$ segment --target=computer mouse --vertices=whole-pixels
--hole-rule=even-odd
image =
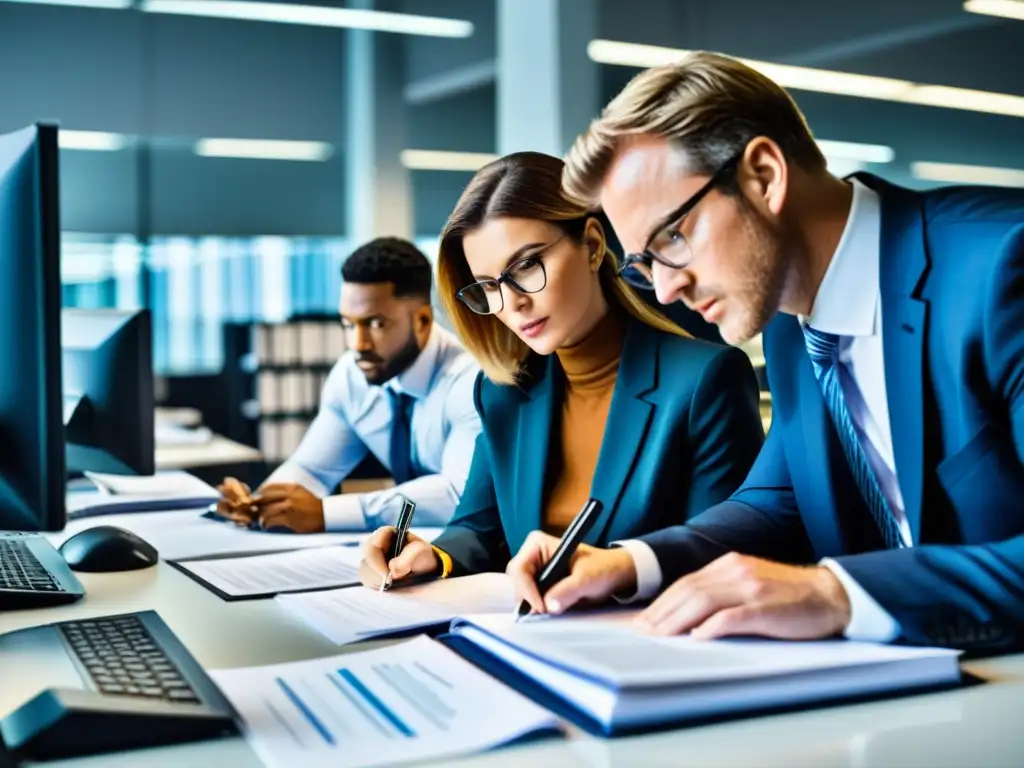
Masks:
[[[97,526],[80,532],[70,537],[58,548],[71,570],[86,572],[115,572],[135,570],[153,566],[157,563],[159,558],[157,550],[151,545],[130,531],[112,526]]]

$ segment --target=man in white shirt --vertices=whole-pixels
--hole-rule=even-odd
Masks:
[[[699,52],[678,63],[639,74],[579,139],[569,155],[564,180],[568,193],[603,207],[626,249],[622,277],[654,288],[662,304],[680,300],[715,324],[730,344],[762,332],[773,406],[773,428],[743,487],[692,521],[603,550],[580,547],[567,577],[541,598],[533,579],[558,542],[535,532],[509,567],[519,592],[539,611],[560,611],[584,598],[658,598],[642,613],[640,623],[655,634],[693,633],[697,638],[755,634],[796,640],[834,636],[992,651],[1024,645],[1024,191],[951,187],[917,194],[863,173],[848,182],[831,176],[798,108],[780,87],[738,61]]]
[[[257,519],[263,528],[285,528],[297,532],[372,530],[395,522],[404,496],[417,504],[415,523],[422,526],[444,526],[452,516],[468,475],[480,424],[473,402],[473,387],[479,368],[454,337],[434,322],[431,304],[431,267],[425,256],[410,242],[396,238],[379,238],[360,247],[344,262],[339,310],[348,348],[332,370],[323,389],[319,412],[295,453],[253,493],[231,477],[222,484],[220,511],[245,523]],[[374,454],[395,478],[396,488],[369,493],[334,495],[334,490],[368,454]]]

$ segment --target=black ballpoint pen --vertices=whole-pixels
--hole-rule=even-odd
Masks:
[[[601,501],[591,498],[584,505],[564,533],[551,559],[546,563],[537,579],[537,588],[542,598],[552,586],[569,574],[571,560],[576,550],[590,529],[603,508]],[[532,609],[528,601],[523,600],[519,606],[517,619],[529,613]]]
[[[397,523],[396,528],[391,540],[386,557],[388,563],[400,554],[404,548],[408,532],[416,507],[415,503],[405,497],[401,497],[403,504]],[[384,592],[391,584],[387,575],[381,583],[379,592]]]

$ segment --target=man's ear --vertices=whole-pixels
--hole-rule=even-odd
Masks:
[[[416,313],[416,318],[417,328],[422,329],[429,328],[433,321],[433,307],[429,304],[425,304],[418,309]]]

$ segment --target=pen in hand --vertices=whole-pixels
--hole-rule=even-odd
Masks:
[[[386,561],[390,568],[390,562],[401,553],[405,546],[407,536],[416,507],[415,503],[402,496],[403,505],[386,556]],[[379,593],[385,592],[392,583],[390,569],[380,584]]]
[[[564,533],[553,555],[541,570],[536,582],[539,594],[543,598],[550,588],[569,575],[572,558],[577,548],[587,534],[603,508],[601,501],[591,498],[584,505]],[[524,600],[520,603],[517,613],[517,620],[530,613],[532,608],[528,601]]]

